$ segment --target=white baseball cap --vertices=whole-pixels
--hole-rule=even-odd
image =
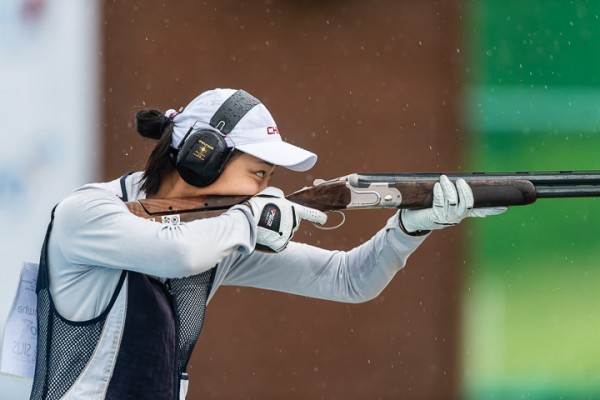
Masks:
[[[230,132],[226,136],[210,125],[211,118],[226,100],[238,90],[219,88],[204,92],[189,103],[181,113],[176,113],[172,110],[167,111],[166,115],[172,118],[174,123],[171,147],[177,148],[191,128],[195,129],[208,129],[219,133],[224,137],[228,146],[257,157],[269,163],[296,171],[306,171],[313,167],[317,159],[317,155],[287,142],[283,141],[273,118],[265,106],[261,103],[256,104],[244,115]]]

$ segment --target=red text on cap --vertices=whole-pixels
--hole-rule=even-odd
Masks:
[[[270,135],[275,134],[279,134],[278,128],[275,126],[271,126],[267,127],[267,133]]]

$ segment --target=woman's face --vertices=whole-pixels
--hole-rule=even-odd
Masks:
[[[173,180],[168,180],[162,185],[156,197],[183,197],[203,195],[254,195],[267,187],[274,170],[275,166],[258,158],[245,153],[241,153],[230,160],[221,174],[216,181],[205,187],[197,187],[187,184],[174,170]]]
[[[253,196],[267,187],[274,170],[275,166],[258,158],[245,153],[241,153],[230,160],[217,180],[208,186],[204,187],[196,187],[189,184],[184,181],[175,170],[163,181],[157,193],[150,197],[157,198],[188,197],[192,196],[211,195],[244,195]]]

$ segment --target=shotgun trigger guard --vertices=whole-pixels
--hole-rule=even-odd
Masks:
[[[347,185],[351,193],[351,200],[347,207],[348,208],[358,208],[381,207],[398,208],[403,200],[400,192],[395,186],[391,186],[387,183],[383,182],[379,183],[372,183],[367,187],[363,188],[353,186],[349,181]]]
[[[319,225],[315,223],[313,223],[314,227],[321,230],[333,230],[338,228],[344,224],[345,220],[345,214],[341,211],[337,210],[333,210],[329,212],[333,212],[338,213],[340,214],[342,218],[341,222],[334,226],[330,227]]]

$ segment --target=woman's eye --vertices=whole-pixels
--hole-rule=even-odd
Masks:
[[[264,179],[264,178],[266,174],[266,172],[261,170],[261,171],[256,172],[256,175],[262,179]]]

